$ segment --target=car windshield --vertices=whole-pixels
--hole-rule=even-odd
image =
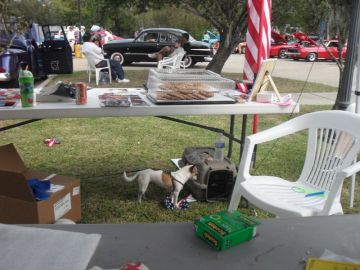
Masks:
[[[196,40],[196,39],[190,35],[189,36],[189,42],[197,41]]]

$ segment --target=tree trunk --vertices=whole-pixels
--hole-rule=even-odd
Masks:
[[[206,69],[210,70],[216,73],[220,74],[226,61],[227,61],[229,57],[232,53],[235,47],[234,45],[223,42],[224,43],[220,43],[220,45],[218,49],[216,54],[213,56],[213,60],[209,63]],[[232,39],[231,34],[232,33],[228,33],[230,40]]]
[[[207,69],[219,74],[220,74],[225,63],[229,57],[233,52],[235,48],[240,42],[240,36],[242,31],[245,31],[246,26],[245,24],[241,25],[235,25],[231,23],[229,28],[225,31],[220,31],[220,37],[221,41],[218,49],[212,60],[207,67]]]

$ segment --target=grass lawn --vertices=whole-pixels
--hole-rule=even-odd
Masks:
[[[118,223],[141,222],[171,222],[190,221],[195,217],[227,208],[227,203],[221,202],[211,203],[197,202],[191,204],[191,208],[186,211],[176,211],[166,210],[162,203],[167,192],[153,185],[149,187],[146,200],[141,204],[137,203],[137,182],[126,183],[122,178],[122,171],[136,171],[150,167],[171,170],[175,169],[169,159],[180,157],[185,147],[190,146],[212,146],[216,138],[216,134],[202,129],[183,125],[153,117],[118,117],[116,118],[50,119],[2,132],[0,139],[0,144],[14,143],[29,168],[53,173],[76,176],[81,180],[82,210],[83,218],[81,223]],[[305,151],[305,135],[300,133],[289,137],[276,143],[272,142],[262,145],[258,150],[255,174],[263,174],[276,175],[295,180],[299,174],[303,163]],[[189,116],[180,118],[225,129],[229,128],[229,120],[227,116]],[[267,115],[260,117],[259,130],[263,130],[289,119],[290,115]],[[360,195],[356,194],[355,209],[348,209],[348,180],[343,190],[343,205],[346,213],[359,213]],[[142,86],[133,84],[144,82],[146,77],[144,72],[128,71],[128,76],[132,82],[126,86]],[[61,140],[61,144],[51,148],[46,147],[43,143],[44,138],[55,137]],[[301,106],[301,113],[326,109],[331,107],[309,106]],[[235,144],[233,160],[237,165],[239,161],[239,146]],[[77,81],[81,79],[84,73],[76,73],[71,80]],[[238,115],[236,134],[240,134],[241,119]],[[262,211],[256,211],[262,219],[271,216]],[[245,213],[254,214],[253,209],[239,209]],[[0,126],[13,123],[16,121],[1,121]],[[357,181],[357,190],[360,188]]]
[[[305,82],[296,80],[292,80],[281,78],[276,77],[274,80],[277,86],[280,93],[295,93],[303,91],[305,93],[316,92],[336,92],[338,88],[317,83]],[[148,74],[148,70],[125,70],[126,78],[131,79],[131,82],[126,84],[122,83],[120,84],[116,82],[111,84],[99,85],[99,87],[142,87],[147,80]],[[84,70],[79,72],[75,72],[72,76],[66,75],[61,75],[56,77],[51,83],[55,83],[57,81],[67,81],[74,82],[81,81],[88,82],[88,75]],[[242,78],[242,74],[234,73],[222,73],[223,76],[231,79],[238,80]],[[94,74],[93,77],[92,82],[89,86],[95,86],[94,80]]]

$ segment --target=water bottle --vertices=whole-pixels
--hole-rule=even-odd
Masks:
[[[214,160],[217,161],[223,161],[224,159],[224,154],[225,142],[225,138],[223,134],[221,133],[220,132],[218,138],[215,142],[215,147]]]
[[[99,79],[100,84],[106,84],[107,83],[106,78],[106,74],[104,72],[100,72],[100,81]]]
[[[24,69],[26,70],[21,69],[19,73],[19,79],[18,77],[20,91],[21,101],[22,107],[33,107],[35,102],[34,99],[35,99],[34,86],[34,79],[33,75],[30,70]]]

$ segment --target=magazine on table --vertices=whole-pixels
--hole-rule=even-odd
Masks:
[[[0,89],[0,109],[3,108],[8,108],[15,107],[20,99],[20,93],[19,89]]]
[[[102,106],[107,107],[119,107],[140,106],[148,106],[148,103],[144,100],[140,94],[141,93],[129,91],[126,89],[121,89],[119,90],[111,91],[98,96]]]

